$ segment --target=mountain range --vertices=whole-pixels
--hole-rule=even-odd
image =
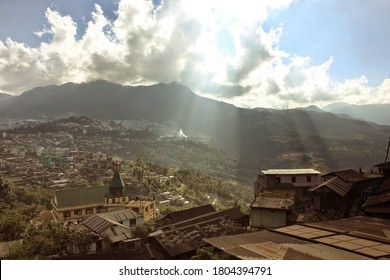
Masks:
[[[333,113],[326,112],[316,107],[286,110],[245,109],[197,95],[184,85],[175,82],[168,84],[159,84],[148,86],[123,86],[102,81],[80,84],[69,83],[59,86],[49,86],[36,88],[17,96],[0,98],[0,116],[15,118],[56,118],[70,114],[83,115],[90,118],[110,120],[146,120],[182,129],[189,138],[196,136],[205,136],[212,140],[215,146],[237,154],[239,159],[238,165],[245,169],[257,170],[265,168],[294,168],[311,167],[324,170],[365,167],[369,168],[383,160],[390,131],[390,127],[352,118],[341,117]],[[328,106],[327,110],[335,110]]]
[[[341,103],[335,103],[325,106],[322,110],[333,113],[338,114],[346,115],[350,117],[380,124],[386,125],[390,125],[390,104],[375,104],[357,105],[345,103],[339,102]]]

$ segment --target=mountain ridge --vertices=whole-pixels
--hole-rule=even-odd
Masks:
[[[187,87],[178,83],[162,84],[147,86],[123,86],[103,81],[96,81],[91,83],[77,84],[69,83],[59,86],[50,86],[34,89],[0,103],[0,116],[19,118],[53,118],[70,113],[96,119],[117,120],[146,120],[163,124],[168,124],[185,131],[188,136],[200,135],[209,137],[216,146],[239,155],[241,166],[246,166],[250,169],[315,167],[326,169],[346,168],[363,166],[370,167],[383,158],[383,151],[390,133],[390,127],[353,119],[341,118],[332,113],[320,111],[313,107],[309,110],[296,109],[282,110],[244,109],[230,104],[206,98],[195,94]]]
[[[360,119],[367,121],[372,122],[383,125],[390,125],[390,104],[370,104],[358,105],[341,102],[330,104],[322,108],[322,110],[336,114],[341,114],[350,116],[351,118]]]

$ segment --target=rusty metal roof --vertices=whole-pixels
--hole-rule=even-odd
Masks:
[[[161,227],[164,226],[184,221],[195,217],[214,212],[216,212],[215,208],[212,205],[209,204],[201,206],[192,208],[179,211],[172,212],[164,216],[160,219],[156,221],[157,225]]]
[[[110,242],[115,242],[122,241],[128,239],[133,238],[131,231],[131,229],[123,225],[118,222],[104,217],[99,214],[95,214],[83,220],[81,224],[93,232],[97,234],[102,238],[109,238]]]
[[[355,183],[363,181],[370,179],[364,175],[356,171],[351,169],[347,169],[347,170],[334,171],[324,175],[323,177],[331,176],[335,176],[340,178],[344,180],[345,181],[352,183]]]
[[[306,225],[317,228],[360,237],[365,237],[372,240],[377,241],[385,242],[390,244],[390,220],[385,219],[381,219],[369,217],[357,216],[359,217],[352,217],[352,218],[321,222],[313,223],[306,224]]]
[[[341,250],[332,247],[303,240],[298,238],[287,236],[281,233],[265,230],[257,232],[231,236],[224,236],[205,239],[205,242],[223,251],[240,259],[258,259],[301,260],[326,259],[330,260],[345,259],[369,259],[368,257],[355,253]]]
[[[125,209],[121,210],[113,211],[109,212],[96,214],[99,216],[109,220],[121,223],[124,221],[135,219],[142,217],[142,214],[141,214],[130,209]]]
[[[388,220],[365,217],[356,217],[353,218],[323,222],[289,226],[271,230],[265,230],[251,233],[229,236],[223,236],[204,239],[205,242],[240,259],[323,259],[332,260],[345,259],[349,260],[360,259],[385,259],[390,258],[390,221]]]
[[[251,205],[251,208],[262,208],[273,209],[290,210],[294,207],[294,201],[295,200],[282,198],[268,197],[262,195],[258,195],[255,199]]]
[[[169,256],[174,257],[193,251],[194,251],[204,245],[203,239],[206,238],[222,235],[226,230],[228,228],[232,226],[237,226],[234,221],[231,220],[227,217],[219,217],[212,220],[206,221],[202,223],[194,224],[164,232],[161,234],[150,237],[155,240]]]
[[[320,174],[320,172],[316,170],[312,169],[267,169],[265,170],[261,170],[261,174],[262,173],[265,175],[301,175],[312,174],[310,175],[316,174]]]
[[[374,206],[385,203],[389,203],[390,201],[390,193],[387,193],[385,194],[373,196],[370,196],[363,205],[362,207],[364,208]]]
[[[352,184],[344,181],[338,177],[335,177],[317,186],[311,187],[308,191],[314,192],[324,190],[322,189],[327,188],[335,192],[341,196],[344,197],[352,188]]]

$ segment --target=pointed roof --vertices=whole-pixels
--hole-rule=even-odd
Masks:
[[[115,171],[111,181],[110,184],[110,189],[113,188],[124,188],[125,186],[125,184],[119,172],[120,171]]]
[[[110,195],[115,197],[124,195],[125,191],[125,185],[121,176],[118,170],[116,171],[115,171],[111,181],[110,183],[109,190]]]

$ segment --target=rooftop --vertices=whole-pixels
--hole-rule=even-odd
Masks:
[[[312,187],[307,191],[313,192],[326,188],[328,188],[343,197],[352,189],[352,184],[346,182],[338,177],[335,177],[317,186]]]
[[[55,193],[54,202],[58,208],[62,208],[75,207],[83,205],[89,205],[104,204],[105,200],[105,194],[108,193],[109,189],[107,186],[101,186],[99,187],[91,187],[77,188],[58,190]]]
[[[259,195],[259,197],[258,195],[252,204],[251,203],[251,208],[260,208],[275,209],[292,210],[292,209],[294,205],[294,200],[286,198],[267,197],[265,196]]]
[[[228,236],[223,236],[204,239],[205,242],[227,253],[240,259],[321,259],[332,260],[379,259],[390,259],[390,221],[386,220],[366,217],[355,217],[353,218],[298,225],[287,226],[272,230],[265,230],[251,233]]]
[[[265,175],[304,175],[309,174],[313,175],[320,174],[320,172],[316,170],[312,169],[264,169],[266,170],[261,170],[261,173]]]

